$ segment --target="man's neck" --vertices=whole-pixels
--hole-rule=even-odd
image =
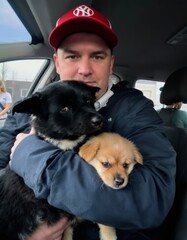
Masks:
[[[112,81],[109,81],[108,89],[103,96],[98,99],[95,103],[95,107],[97,111],[101,109],[103,107],[105,107],[110,97],[114,94],[112,90],[111,89],[113,84]]]

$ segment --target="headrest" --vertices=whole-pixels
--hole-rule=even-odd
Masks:
[[[162,90],[160,96],[160,102],[163,104],[168,105],[179,102],[187,103],[187,67],[183,67],[185,68],[180,69],[173,73],[168,77]]]

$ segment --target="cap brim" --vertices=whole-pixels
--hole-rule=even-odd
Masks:
[[[65,23],[62,24],[55,28],[51,33],[49,37],[49,42],[51,46],[55,49],[57,49],[63,40],[70,35],[74,33],[81,32],[90,32],[96,34],[97,34],[103,38],[110,48],[114,48],[117,44],[118,43],[118,39],[116,35],[113,31],[102,24],[97,22],[92,19],[87,19],[83,18],[75,19],[71,19]]]

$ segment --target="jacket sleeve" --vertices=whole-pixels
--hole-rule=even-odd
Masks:
[[[33,135],[26,138],[19,144],[14,153],[11,168],[23,177],[27,185],[32,188],[37,198],[47,198],[49,203],[55,207],[65,210],[84,219],[124,229],[142,229],[151,228],[159,226],[167,214],[172,205],[175,192],[175,161],[176,155],[165,134],[158,114],[153,109],[149,101],[142,100],[140,96],[139,101],[133,101],[124,103],[120,102],[124,107],[119,113],[116,109],[111,129],[116,131],[129,138],[136,143],[144,157],[144,166],[136,165],[129,179],[129,183],[124,189],[118,190],[114,190],[104,185],[97,174],[94,168],[86,163],[73,151],[68,151],[64,152],[45,142]],[[132,106],[134,110],[129,110]],[[116,108],[119,109],[119,103]],[[120,118],[120,123],[117,119]]]
[[[17,114],[13,115],[10,113],[7,118],[5,122],[4,127],[0,129],[0,169],[3,169],[8,164],[10,159],[10,155],[11,149],[13,145],[16,138],[16,135],[21,132],[28,132],[30,128],[30,124],[31,120],[29,115],[27,114]]]

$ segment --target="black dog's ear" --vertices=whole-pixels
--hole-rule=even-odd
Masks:
[[[99,91],[101,89],[98,87],[92,87],[92,88],[95,93]]]
[[[95,94],[101,89],[98,87],[91,86],[93,87],[90,88],[94,96],[95,96]]]
[[[21,113],[27,113],[36,115],[41,112],[41,108],[40,105],[41,107],[42,94],[39,92],[37,92],[32,95],[26,98],[22,101],[17,103],[18,104],[15,104],[12,110],[13,114],[16,112]]]

